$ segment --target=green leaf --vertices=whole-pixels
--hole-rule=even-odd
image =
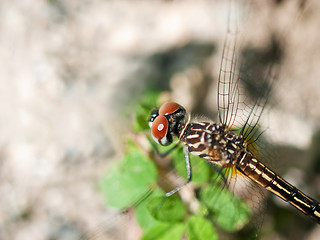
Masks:
[[[118,209],[121,209],[129,207],[142,198],[150,191],[151,186],[156,183],[157,175],[157,171],[154,163],[139,150],[132,150],[126,154],[123,160],[118,166],[113,166],[105,177],[103,178],[101,186],[103,194],[107,200],[107,204]]]
[[[200,197],[204,204],[206,204],[209,209],[213,212],[215,222],[222,228],[227,231],[233,232],[238,230],[242,228],[248,221],[251,215],[251,212],[248,206],[239,198],[235,196],[229,191],[221,188],[217,186],[209,186],[202,189],[200,193]]]
[[[141,239],[144,240],[180,240],[184,234],[185,228],[184,224],[180,223],[173,223],[175,224],[169,223],[159,223],[145,232],[145,233]]]
[[[201,216],[198,216],[194,215],[189,218],[187,222],[187,235],[189,240],[216,240],[218,239],[218,235],[215,229],[212,225],[210,221]]]
[[[143,98],[140,103],[135,109],[136,116],[135,121],[132,126],[132,129],[137,132],[143,131],[149,129],[148,122],[152,111],[157,105],[157,101],[159,97],[159,92],[150,91],[145,94],[144,94]]]
[[[155,197],[161,196],[163,197],[164,196],[164,192],[159,188],[156,188],[152,195],[150,196],[144,201],[136,207],[135,212],[136,217],[137,221],[142,228],[144,229],[148,229],[159,223],[159,221],[155,219],[147,208],[147,206],[151,200]]]
[[[181,199],[175,196],[171,196],[166,198],[164,197],[158,197],[154,198],[148,203],[147,207],[154,218],[160,221],[173,222],[175,222],[182,221],[185,216],[187,212],[187,210]]]

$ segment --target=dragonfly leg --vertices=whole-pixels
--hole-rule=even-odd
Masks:
[[[157,154],[161,157],[165,157],[172,151],[178,147],[179,145],[178,143],[176,144],[172,147],[166,151],[162,153],[160,152],[159,151],[159,150],[156,144],[152,142],[151,141],[152,146],[155,150]]]
[[[191,167],[188,148],[185,144],[184,149],[185,159],[186,163],[187,177],[187,181],[183,184],[177,187],[169,192],[168,191],[165,195],[165,197],[168,197],[174,194],[190,182],[192,178]]]
[[[208,162],[210,166],[217,174],[217,175],[213,180],[212,182],[215,183],[219,182],[219,180],[220,178],[223,182],[223,187],[228,187],[228,179],[226,177],[225,173],[223,173],[223,168],[220,167],[216,165],[211,161],[208,161]]]

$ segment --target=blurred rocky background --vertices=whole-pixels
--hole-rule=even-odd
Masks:
[[[227,1],[110,1],[94,0],[88,1],[38,0],[1,0],[0,5],[0,225],[0,240],[52,240],[57,239],[70,240],[79,239],[90,231],[103,231],[103,226],[115,223],[114,212],[106,208],[98,186],[101,178],[108,170],[110,163],[123,155],[125,140],[124,135],[129,131],[134,107],[149,88],[167,92],[173,100],[178,101],[187,108],[214,115],[217,111],[216,88],[228,13]],[[242,43],[254,46],[267,45],[272,38],[281,39],[283,54],[281,75],[274,88],[272,102],[274,106],[262,123],[270,129],[265,135],[284,149],[284,163],[277,163],[283,174],[304,191],[319,199],[320,193],[320,155],[319,151],[320,113],[320,53],[319,40],[320,4],[317,0],[305,1],[260,1],[249,8],[250,19],[255,19],[245,27]],[[267,215],[264,239],[296,239],[293,234],[288,237],[276,227],[278,222]],[[306,227],[301,228],[303,239],[319,239],[320,228],[308,223]],[[136,239],[138,235],[130,235],[131,239]],[[291,225],[283,220],[282,225]],[[123,230],[128,229],[123,222]],[[294,213],[291,217],[295,218],[298,214]],[[282,204],[274,201],[273,205]]]

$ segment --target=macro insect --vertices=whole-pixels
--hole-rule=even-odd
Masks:
[[[160,144],[166,146],[172,143],[174,137],[177,137],[184,145],[185,160],[188,174],[188,178],[186,182],[166,194],[166,198],[175,193],[191,181],[191,168],[189,158],[189,153],[206,159],[210,162],[222,168],[234,168],[253,181],[276,195],[293,206],[306,215],[310,217],[318,223],[320,223],[320,203],[308,196],[285,180],[257,159],[251,151],[247,148],[247,144],[243,136],[246,126],[243,126],[239,134],[231,130],[224,123],[202,122],[194,122],[190,120],[190,115],[186,113],[185,108],[174,102],[164,104],[157,110],[152,113],[149,124],[153,139]]]

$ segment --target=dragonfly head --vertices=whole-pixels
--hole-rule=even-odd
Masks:
[[[155,110],[151,113],[151,117],[149,121],[149,126],[151,129],[151,134],[153,138],[157,143],[161,145],[166,146],[172,143],[173,137],[179,134],[178,129],[179,122],[185,118],[186,112],[184,108],[180,105],[174,102],[173,102],[163,104],[160,108]]]

